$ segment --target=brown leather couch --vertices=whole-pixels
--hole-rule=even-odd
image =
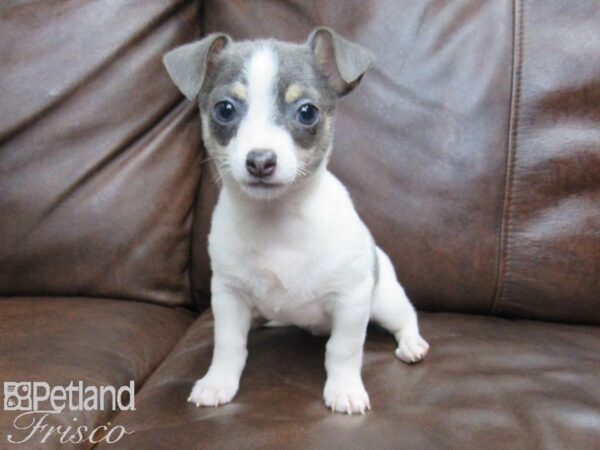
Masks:
[[[136,382],[135,411],[65,411],[47,418],[50,425],[122,426],[133,432],[112,444],[100,443],[97,448],[165,449],[194,448],[355,448],[600,449],[600,52],[600,4],[594,0],[431,0],[277,1],[89,0],[13,1],[0,4],[0,381],[43,381],[56,386],[80,379],[87,384],[120,386]],[[316,25],[327,25],[376,52],[378,62],[357,91],[339,103],[332,169],[349,188],[362,217],[393,260],[403,285],[420,312],[422,332],[432,346],[426,361],[410,367],[395,359],[393,338],[375,327],[368,332],[363,373],[373,408],[367,415],[349,417],[328,412],[322,401],[324,340],[295,329],[262,329],[251,332],[248,363],[235,402],[219,408],[197,408],[185,402],[194,380],[204,374],[211,359],[212,339],[206,235],[216,189],[203,155],[196,109],[178,93],[161,64],[161,56],[171,48],[218,29],[238,39],[267,36],[302,41]],[[42,433],[21,445],[8,443],[25,433],[14,428],[15,411],[1,411],[0,448],[87,448],[91,444],[61,444],[55,434],[41,444]]]

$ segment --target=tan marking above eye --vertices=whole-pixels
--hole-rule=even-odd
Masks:
[[[284,96],[284,99],[286,103],[292,103],[299,99],[302,93],[302,89],[300,85],[296,84],[291,84],[287,89]]]
[[[240,100],[245,101],[247,98],[247,89],[245,85],[244,85],[240,82],[236,82],[232,85],[231,90],[231,92],[233,96]]]

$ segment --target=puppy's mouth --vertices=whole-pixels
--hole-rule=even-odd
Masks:
[[[289,184],[288,183],[278,182],[261,179],[255,179],[253,180],[248,180],[240,183],[240,186],[245,193],[256,200],[271,200],[279,197],[285,192]]]
[[[285,186],[286,185],[282,183],[272,182],[267,180],[257,179],[255,180],[254,180],[243,183],[246,187],[250,188],[261,189],[274,189],[281,188]]]

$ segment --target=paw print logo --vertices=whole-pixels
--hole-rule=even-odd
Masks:
[[[4,382],[4,411],[27,411],[32,409],[32,389],[31,382]]]

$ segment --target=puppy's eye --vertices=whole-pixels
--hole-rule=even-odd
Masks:
[[[222,123],[226,123],[230,122],[234,119],[236,115],[236,111],[235,107],[231,102],[227,101],[219,101],[214,107],[214,115],[217,121]]]
[[[314,105],[310,103],[306,103],[298,108],[296,116],[298,121],[302,124],[306,126],[310,126],[316,123],[316,122],[319,117],[319,109]]]

